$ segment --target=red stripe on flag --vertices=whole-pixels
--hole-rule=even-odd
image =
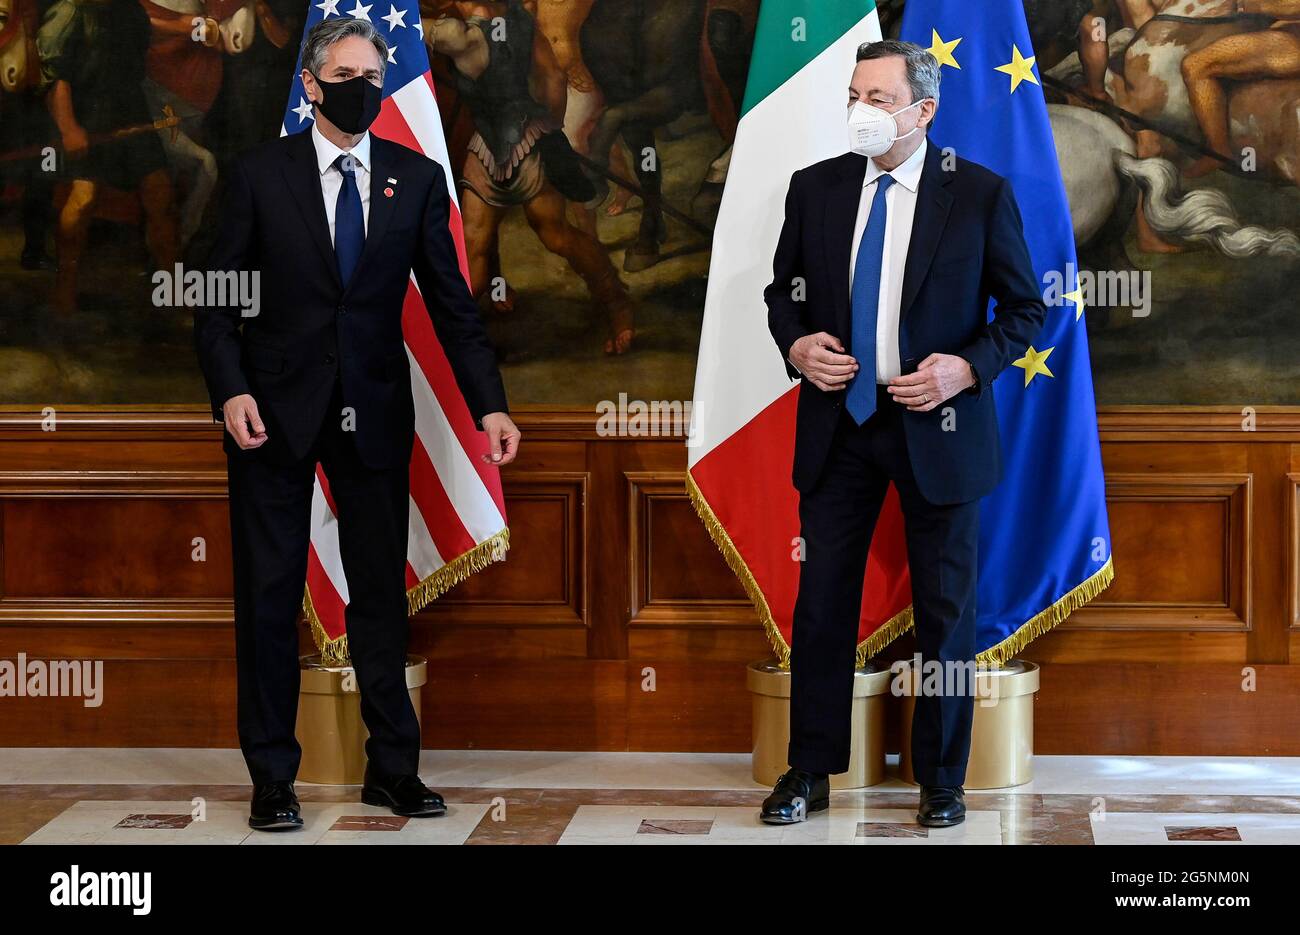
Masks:
[[[336,505],[333,499],[328,480],[322,465],[318,462],[315,467],[315,473],[316,479],[320,486],[325,500],[330,513],[337,517],[338,513]]]
[[[778,631],[789,647],[801,564],[795,558],[800,530],[798,511],[799,498],[791,480],[798,387],[794,387],[713,449],[690,470],[691,476],[735,546],[765,598]],[[910,604],[910,597],[901,512],[896,492],[891,485],[874,532],[866,570],[858,635],[859,644]]]
[[[411,130],[394,97],[390,96],[383,100],[380,112],[371,127],[371,132],[380,138],[398,143],[418,152],[422,152],[422,148]]]
[[[346,631],[345,604],[325,570],[314,545],[310,545],[309,550],[306,582],[312,605],[322,629],[332,639],[342,636]]]
[[[504,518],[505,508],[499,470],[482,461],[480,455],[490,451],[486,435],[478,430],[456,382],[448,361],[434,330],[418,288],[408,287],[403,310],[403,335],[432,388],[453,430]],[[419,151],[419,145],[393,96],[385,100],[375,126],[380,136]],[[469,285],[468,261],[461,217],[456,203],[449,198],[449,230],[455,243],[462,275]],[[448,183],[452,184],[449,167],[444,167]]]
[[[417,436],[413,446],[410,479],[411,494],[424,520],[436,548],[445,561],[463,554],[473,548],[476,544],[473,536],[469,533],[451,501],[422,440]]]
[[[404,338],[431,387],[452,429],[503,517],[506,516],[499,469],[481,460],[481,455],[488,453],[489,447],[486,434],[478,430],[457,385],[448,360],[439,342],[421,294],[412,284],[408,289],[403,309],[403,332]]]

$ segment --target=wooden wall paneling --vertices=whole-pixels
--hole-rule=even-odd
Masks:
[[[1287,471],[1284,487],[1285,511],[1284,517],[1285,565],[1286,572],[1287,616],[1288,626],[1294,631],[1300,628],[1300,472]]]
[[[1246,474],[1149,473],[1114,473],[1107,475],[1107,496],[1114,546],[1115,582],[1090,605],[1067,620],[1062,629],[1250,629],[1252,477]]]
[[[754,611],[745,591],[711,542],[687,495],[683,471],[651,472],[624,472],[627,483],[630,611],[630,627],[659,626],[753,627],[755,623]]]
[[[514,539],[511,562],[481,572],[415,617],[411,650],[429,658],[431,679],[422,704],[427,747],[688,750],[748,750],[749,706],[743,665],[770,652],[750,606],[684,496],[685,449],[680,438],[601,438],[591,412],[518,411],[525,442],[521,458],[503,474]],[[1098,416],[1110,497],[1117,579],[1110,591],[1025,651],[1046,666],[1036,714],[1038,750],[1045,753],[1300,753],[1293,730],[1300,691],[1300,464],[1300,408],[1260,409],[1249,432],[1238,408],[1111,407]],[[0,699],[0,745],[233,746],[234,683],[224,471],[219,429],[199,407],[60,408],[56,432],[41,431],[41,412],[0,408],[0,656],[103,659],[108,680],[105,706],[77,711],[78,699]],[[207,563],[196,568],[183,548],[197,534],[208,539]],[[1258,690],[1242,691],[1243,672],[1256,674]],[[643,691],[647,670],[654,673],[654,692]],[[906,636],[889,651],[907,654]]]
[[[220,626],[229,619],[230,557],[224,474],[202,469],[190,471],[145,469],[137,471],[0,471],[0,624],[203,626]]]
[[[590,476],[588,472],[541,471],[525,470],[511,472],[502,479],[512,543],[506,561],[483,569],[429,605],[416,617],[420,625],[465,626],[479,624],[526,627],[588,626],[588,513],[586,506]]]
[[[1247,637],[1247,658],[1253,664],[1285,664],[1290,660],[1286,557],[1288,552],[1285,522],[1289,484],[1287,476],[1291,460],[1291,452],[1287,446],[1254,444],[1246,446],[1248,469],[1258,480],[1254,488],[1256,522],[1250,533],[1249,546],[1256,557],[1252,564],[1251,585],[1253,594],[1258,596],[1253,612],[1264,625],[1251,627]]]

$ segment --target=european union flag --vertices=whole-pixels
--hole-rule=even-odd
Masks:
[[[1002,663],[1104,589],[1114,576],[1084,312],[1070,214],[1021,0],[908,0],[900,37],[929,49],[942,66],[940,105],[929,138],[932,144],[983,165],[1008,179],[1017,197],[1028,247],[1048,305],[1046,321],[1037,341],[994,384],[1005,470],[999,487],[981,503],[977,644],[980,661]]]

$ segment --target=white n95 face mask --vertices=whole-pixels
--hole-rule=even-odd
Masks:
[[[895,142],[923,129],[920,125],[899,137],[895,113],[889,112],[859,100],[855,101],[848,115],[849,150],[870,158],[885,153]],[[927,98],[923,98],[895,112],[901,113],[924,102]]]

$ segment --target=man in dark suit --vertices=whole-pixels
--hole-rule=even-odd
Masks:
[[[258,274],[260,312],[253,318],[231,304],[208,304],[196,312],[195,344],[217,419],[225,422],[234,566],[239,736],[254,787],[250,826],[267,831],[302,826],[293,784],[301,755],[294,733],[299,679],[296,622],[306,575],[314,467],[323,464],[337,509],[341,557],[348,583],[347,634],[369,735],[363,800],[412,818],[444,813],[446,804],[417,777],[420,728],[406,688],[408,473],[414,437],[414,409],[401,310],[412,270],[468,408],[490,442],[490,463],[504,465],[514,459],[521,436],[509,417],[493,349],[458,266],[456,250],[448,229],[449,201],[441,165],[411,150],[368,134],[379,105],[388,48],[368,21],[329,17],[315,27],[304,42],[302,79],[313,106],[313,128],[252,150],[234,161],[222,227],[208,268]]]
[[[800,170],[791,179],[771,283],[765,292],[770,328],[792,379],[801,378],[793,471],[805,550],[793,622],[790,766],[762,807],[761,818],[772,824],[793,822],[829,805],[828,775],[848,769],[854,657],[865,566],[874,525],[890,481],[897,487],[904,516],[917,646],[924,667],[938,663],[946,676],[940,693],[918,696],[912,732],[912,764],[921,787],[918,820],[925,826],[947,826],[964,820],[964,784],[974,699],[962,678],[973,665],[979,502],[999,482],[999,429],[990,382],[1028,347],[1046,315],[1010,185],[991,171],[927,144],[926,135],[939,100],[939,66],[927,50],[891,39],[860,46],[849,90],[850,152]],[[992,319],[986,317],[990,296],[998,303]]]

